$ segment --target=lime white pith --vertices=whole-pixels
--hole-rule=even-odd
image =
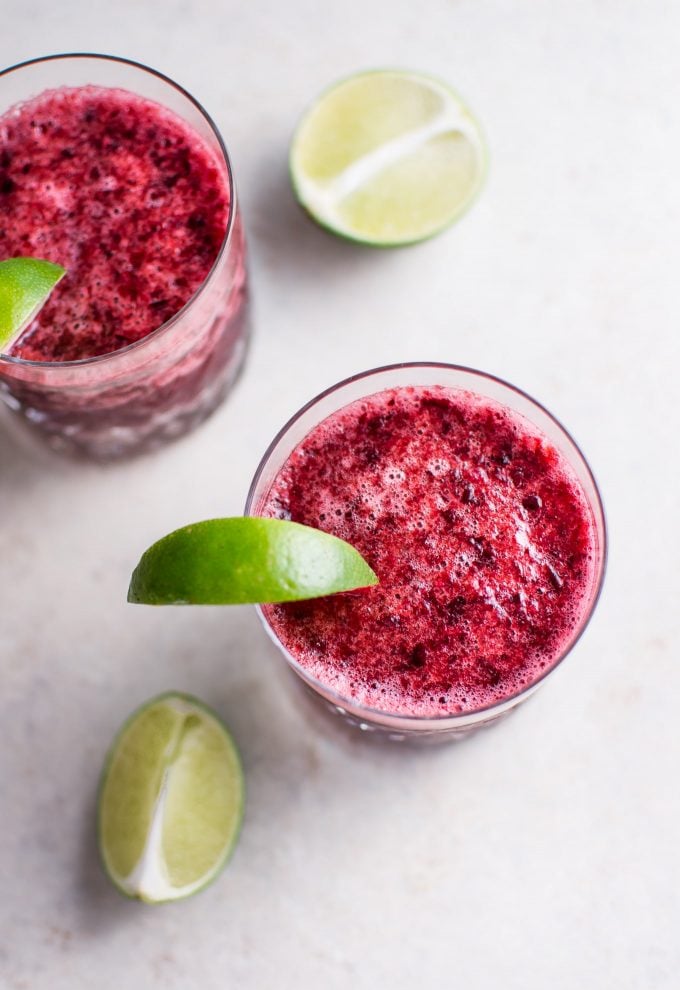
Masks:
[[[243,811],[244,790],[242,770],[235,744],[221,721],[196,699],[180,694],[167,694],[153,700],[136,712],[123,727],[112,748],[105,766],[99,800],[99,843],[104,866],[115,885],[125,894],[153,904],[186,897],[204,887],[221,871],[236,843]]]
[[[293,140],[290,158],[291,177],[298,200],[320,224],[348,238],[377,246],[395,246],[425,239],[452,223],[470,204],[483,184],[487,159],[485,143],[477,121],[454,91],[435,79],[418,74],[384,70],[359,74],[343,81],[322,95],[301,120]]]

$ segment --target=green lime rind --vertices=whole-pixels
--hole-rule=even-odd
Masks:
[[[321,597],[378,584],[378,578],[357,550],[345,541],[315,528],[284,520],[244,517],[200,521],[174,531],[151,546],[143,555],[132,575],[128,593],[128,602],[157,605],[198,604],[218,605],[286,602]]]
[[[24,257],[8,259],[0,262],[0,352],[7,351],[39,311],[56,285],[63,277],[66,271],[63,267],[44,260]]]
[[[170,691],[153,698],[134,711],[119,730],[106,757],[100,780],[97,819],[98,844],[103,868],[116,889],[126,897],[154,904],[184,899],[204,889],[218,877],[233,854],[241,830],[245,801],[245,785],[240,756],[230,732],[216,713],[197,698],[185,693]]]
[[[479,121],[456,91],[436,77],[427,74],[389,68],[361,71],[330,85],[306,111],[297,125],[289,155],[289,174],[293,192],[300,206],[322,229],[351,243],[374,248],[390,249],[410,246],[439,235],[462,217],[478,198],[488,173],[489,149]],[[366,149],[366,135],[378,135],[386,120],[398,121],[403,115],[404,137],[410,129],[433,122],[428,111],[419,121],[408,92],[401,101],[380,92],[386,81],[408,86],[413,90],[437,95],[441,102],[441,114],[450,118],[444,131],[432,135],[420,148],[410,147],[402,160],[382,161],[383,172],[372,176],[365,189],[355,187],[350,195],[335,200],[326,181],[331,177],[308,174],[308,164],[315,170],[321,161],[327,166],[336,149],[346,168],[360,163],[364,154],[380,150],[380,145]],[[433,151],[432,142],[450,141],[456,132],[469,160],[461,173],[462,157]],[[355,137],[365,145],[352,162],[347,157]],[[352,86],[362,86],[363,93],[344,99]],[[340,115],[333,116],[333,103],[340,103]],[[355,200],[353,209],[345,209]]]

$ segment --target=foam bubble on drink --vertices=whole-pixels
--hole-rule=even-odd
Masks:
[[[377,587],[324,599],[264,609],[280,641],[305,671],[332,691],[366,707],[398,714],[436,716],[487,707],[525,689],[559,659],[583,617],[593,587],[594,523],[582,489],[565,459],[532,424],[491,400],[466,392],[436,386],[392,389],[351,404],[318,424],[290,457],[271,487],[261,512],[317,526],[349,541],[362,552],[381,579]]]

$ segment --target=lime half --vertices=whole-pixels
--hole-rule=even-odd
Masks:
[[[13,258],[0,262],[0,352],[7,352],[44,304],[52,290],[65,274],[65,269],[60,266],[44,260],[29,258]]]
[[[130,716],[113,743],[102,774],[98,810],[99,843],[103,864],[114,885],[124,894],[153,904],[189,896],[211,882],[225,865],[238,839],[244,803],[244,781],[238,753],[232,738],[219,718],[198,700],[185,694],[167,693],[150,701]]]
[[[132,575],[128,593],[128,602],[157,605],[180,604],[234,604],[280,602],[309,599],[377,584],[377,577],[358,551],[345,541],[314,528],[283,520],[245,517],[235,517],[198,522],[174,531],[151,546],[143,555]]]
[[[454,91],[440,81],[421,74],[384,70],[357,74],[329,88],[307,112],[295,132],[290,155],[290,170],[294,191],[301,205],[324,227],[349,239],[375,246],[397,246],[419,241],[434,235],[456,220],[470,204],[483,184],[487,163],[486,145],[476,119]]]

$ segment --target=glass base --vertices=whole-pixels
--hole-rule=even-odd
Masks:
[[[72,395],[49,397],[41,390],[26,384],[12,383],[11,391],[0,379],[0,396],[30,434],[53,451],[73,458],[107,462],[135,456],[155,450],[189,433],[214,412],[230,392],[244,365],[250,336],[249,306],[245,288],[241,288],[237,305],[230,299],[229,316],[216,319],[213,333],[207,335],[203,345],[185,357],[161,377],[133,387],[123,385],[104,396],[84,396],[79,400]]]
[[[320,695],[291,670],[293,687],[305,710],[309,721],[322,722],[324,732],[335,729],[346,738],[353,740],[359,739],[376,744],[404,744],[408,746],[428,746],[459,742],[505,718],[514,708],[509,709],[473,725],[453,727],[449,726],[432,729],[425,729],[416,726],[397,730],[392,727],[365,720]]]

